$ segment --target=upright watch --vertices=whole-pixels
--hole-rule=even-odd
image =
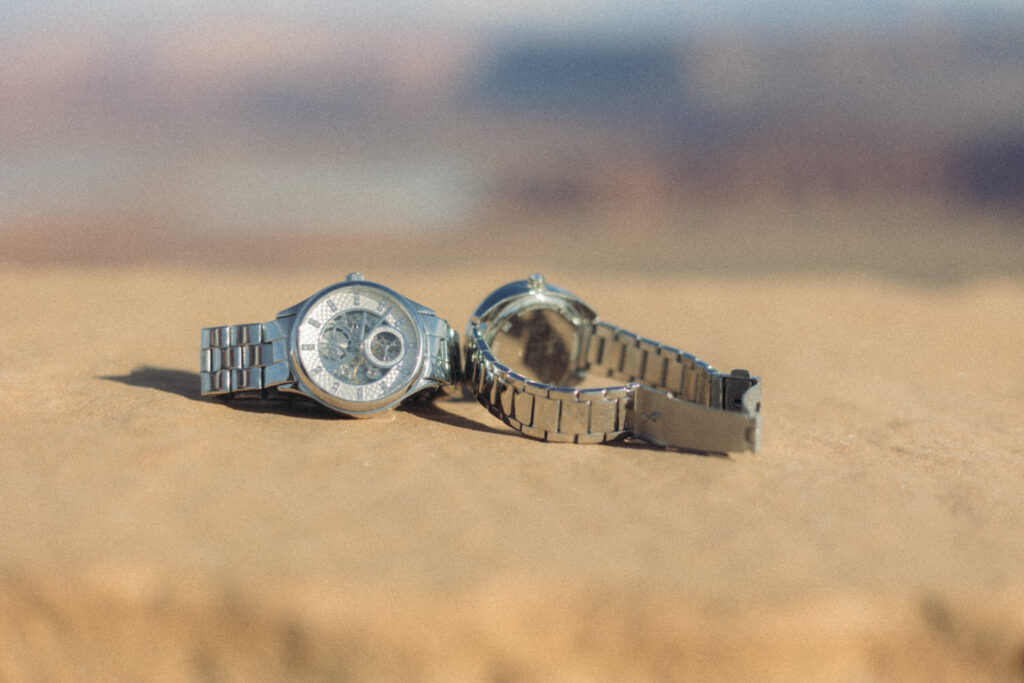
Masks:
[[[459,360],[458,334],[432,310],[414,302],[387,287],[365,280],[360,273],[351,273],[345,281],[327,287],[307,299],[278,313],[274,320],[263,323],[211,327],[201,330],[200,387],[204,396],[266,395],[270,392],[285,392],[306,396],[338,412],[355,417],[370,417],[395,406],[402,400],[421,391],[438,388],[455,381]]]
[[[760,444],[761,418],[761,381],[743,369],[724,374],[691,355],[600,321],[593,309],[572,293],[547,283],[541,275],[534,275],[527,279],[510,283],[488,295],[473,314],[466,331],[466,381],[471,392],[496,417],[527,436],[551,441],[598,443],[633,435],[654,444],[699,452],[758,451]],[[609,387],[578,388],[589,375],[615,379],[623,384]]]

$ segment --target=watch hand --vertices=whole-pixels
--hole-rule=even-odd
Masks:
[[[360,343],[364,342],[366,338],[366,330],[367,312],[363,310],[362,314],[361,327]]]
[[[377,323],[372,326],[365,334],[363,338],[364,342],[367,337],[370,334],[380,326],[386,322],[386,318],[394,306],[387,308],[381,316]]]

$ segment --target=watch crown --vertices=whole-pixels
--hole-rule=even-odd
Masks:
[[[346,276],[346,282],[364,281],[365,279],[361,273],[357,272],[353,272]]]
[[[530,275],[527,281],[528,286],[531,291],[538,291],[542,289],[546,286],[545,278],[541,274],[535,273]]]

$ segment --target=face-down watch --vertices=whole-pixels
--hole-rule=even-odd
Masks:
[[[465,333],[466,383],[479,402],[504,423],[528,436],[549,441],[599,443],[633,435],[657,445],[701,452],[758,451],[761,441],[761,380],[743,369],[724,374],[692,355],[642,337],[599,320],[594,310],[572,293],[547,283],[539,274],[529,278],[504,285],[486,297],[473,314]],[[577,386],[589,376],[618,380],[617,385],[582,389]]]

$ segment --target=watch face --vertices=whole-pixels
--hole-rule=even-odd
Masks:
[[[306,307],[297,323],[297,353],[302,372],[316,395],[330,405],[346,410],[368,411],[389,405],[402,396],[403,392],[415,378],[419,367],[421,337],[415,320],[401,299],[388,289],[367,282],[339,284],[317,295]]]

